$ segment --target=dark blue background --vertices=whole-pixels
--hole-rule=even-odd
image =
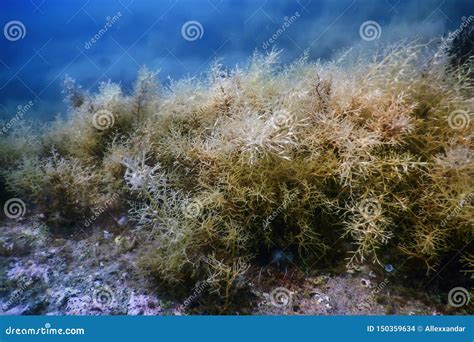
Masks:
[[[388,42],[415,36],[426,37],[437,37],[459,27],[464,16],[474,15],[474,1],[468,0],[224,0],[0,0],[0,110],[0,119],[7,119],[13,116],[18,105],[24,105],[33,99],[37,104],[25,117],[51,118],[67,109],[61,94],[62,80],[67,73],[86,89],[95,90],[100,81],[110,80],[121,83],[125,91],[129,90],[140,66],[145,65],[152,69],[161,69],[160,77],[165,83],[168,76],[175,79],[204,72],[215,58],[220,58],[225,65],[243,64],[255,50],[263,51],[262,44],[282,26],[285,17],[291,17],[297,10],[301,16],[277,39],[276,46],[283,50],[282,62],[288,62],[308,50],[311,58],[329,59],[336,51],[354,45],[370,48]],[[359,25],[368,20],[376,20],[382,28],[382,36],[377,41],[365,42],[359,37]],[[26,38],[13,42],[4,38],[3,26],[11,20],[20,20],[26,27]],[[186,41],[181,35],[181,25],[190,20],[200,21],[204,29],[203,38],[192,42]],[[84,43],[90,40],[104,25],[107,17],[115,15],[119,10],[123,15],[105,35],[89,49],[84,49]]]

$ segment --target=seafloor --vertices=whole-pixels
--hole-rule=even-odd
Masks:
[[[3,234],[0,241],[0,307],[4,315],[171,315],[206,314],[219,312],[219,308],[206,306],[201,300],[201,294],[207,290],[205,285],[198,288],[182,301],[173,300],[150,286],[149,282],[136,272],[136,264],[138,257],[137,247],[140,242],[134,240],[120,225],[108,226],[108,230],[96,230],[75,235],[73,239],[66,235],[45,235],[41,228],[40,216],[0,223]],[[343,270],[339,272],[315,272],[307,275],[295,265],[289,264],[283,268],[272,265],[251,268],[250,294],[241,308],[227,310],[226,314],[281,315],[377,315],[389,314],[412,315],[428,315],[449,313],[448,307],[441,304],[434,298],[413,289],[410,283],[403,285],[403,280],[376,265],[366,265],[357,270]],[[271,294],[278,288],[288,289],[288,297],[275,300]]]

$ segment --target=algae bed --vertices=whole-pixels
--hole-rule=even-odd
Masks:
[[[359,314],[472,314],[474,183],[472,112],[474,108],[474,30],[471,22],[454,40],[438,42],[407,39],[375,51],[345,51],[332,61],[317,61],[304,54],[292,63],[279,63],[279,49],[253,54],[246,64],[231,69],[215,61],[206,73],[163,84],[157,72],[142,67],[130,92],[111,81],[101,83],[97,92],[88,92],[67,76],[63,93],[68,103],[68,114],[47,124],[16,118],[5,123],[0,138],[0,194],[3,207],[0,238],[0,305],[5,314],[128,315],[263,314],[308,315]]]

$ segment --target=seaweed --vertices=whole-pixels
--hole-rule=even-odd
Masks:
[[[183,293],[205,282],[210,296],[222,301],[222,308],[228,308],[245,286],[249,267],[261,256],[276,249],[291,251],[292,261],[311,268],[325,255],[346,256],[349,267],[367,262],[383,264],[389,256],[412,260],[413,267],[431,272],[441,258],[472,243],[473,201],[472,128],[469,123],[473,108],[470,72],[466,65],[449,66],[448,52],[415,42],[402,42],[377,53],[369,59],[348,54],[333,62],[310,62],[306,55],[289,66],[279,66],[277,50],[262,56],[256,53],[245,68],[226,70],[218,63],[214,64],[205,78],[190,78],[172,82],[166,87],[158,84],[155,73],[142,69],[132,94],[127,97],[115,83],[103,83],[96,95],[85,94],[69,79],[66,84],[66,94],[70,102],[70,115],[39,134],[35,148],[15,143],[15,132],[0,142],[2,169],[9,191],[38,203],[50,219],[58,215],[71,222],[78,222],[91,214],[95,205],[106,202],[118,192],[122,201],[106,208],[128,207],[141,253],[140,270],[162,286]],[[345,253],[335,253],[336,244],[345,248]],[[463,259],[472,266],[472,255]]]

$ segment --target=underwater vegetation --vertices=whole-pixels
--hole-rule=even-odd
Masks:
[[[160,287],[188,293],[198,284],[206,284],[212,297],[225,307],[231,304],[239,292],[245,290],[248,269],[265,255],[279,265],[294,263],[310,269],[317,268],[320,260],[344,259],[349,268],[364,263],[406,265],[402,272],[430,274],[444,258],[456,258],[463,269],[473,268],[473,209],[474,175],[471,113],[474,109],[473,57],[454,60],[451,52],[415,42],[401,42],[369,57],[348,52],[333,62],[313,62],[304,57],[287,66],[279,65],[277,50],[262,56],[256,53],[245,67],[226,69],[216,62],[205,76],[172,81],[167,87],[158,83],[157,74],[144,68],[140,71],[132,93],[125,94],[118,83],[104,82],[96,94],[85,92],[70,78],[66,79],[64,90],[70,108],[68,116],[42,128],[22,122],[0,139],[0,163],[5,199],[14,196],[36,205],[48,225],[56,229],[73,231],[99,213],[127,213],[127,226],[137,238],[142,255],[137,267]],[[336,252],[336,247],[344,246],[345,253]]]

